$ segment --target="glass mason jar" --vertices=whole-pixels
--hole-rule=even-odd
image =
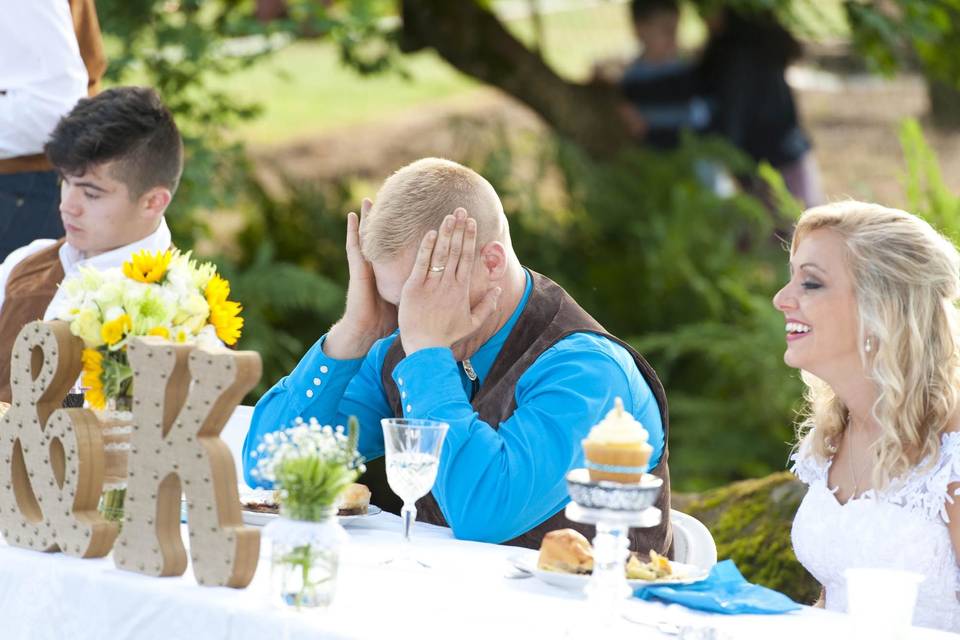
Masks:
[[[298,608],[327,607],[334,598],[341,545],[347,540],[347,533],[338,522],[335,506],[309,515],[316,518],[312,520],[295,519],[281,507],[281,515],[266,526],[262,534],[271,540],[271,589],[282,604]]]
[[[128,396],[107,399],[107,408],[93,411],[100,423],[105,456],[104,485],[99,510],[106,520],[122,523],[124,512],[123,508],[127,481],[127,463],[131,445],[130,440],[133,426],[132,399]]]

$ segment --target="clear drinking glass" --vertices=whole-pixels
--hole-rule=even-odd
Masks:
[[[421,419],[387,418],[381,420],[385,445],[387,479],[391,488],[403,502],[401,514],[403,520],[402,527],[403,539],[400,556],[387,562],[399,562],[411,566],[429,566],[412,556],[411,531],[416,518],[416,501],[430,491],[436,479],[442,445],[449,425],[443,422]]]

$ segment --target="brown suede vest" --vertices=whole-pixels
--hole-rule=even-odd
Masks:
[[[624,347],[631,355],[657,400],[664,430],[664,447],[658,466],[651,472],[665,482],[656,505],[664,516],[659,527],[630,530],[630,546],[632,550],[644,552],[650,549],[672,556],[672,530],[669,523],[670,497],[667,438],[668,432],[668,414],[665,392],[654,370],[641,355],[625,343],[610,335],[558,285],[547,278],[531,271],[533,287],[526,305],[498,355],[487,377],[471,402],[481,419],[495,429],[516,411],[515,388],[519,379],[541,354],[565,337],[577,332],[588,332],[600,335]],[[595,527],[569,521],[562,510],[505,544],[538,549],[543,537],[549,531],[572,527],[592,539]],[[387,484],[383,463],[382,459],[370,463],[362,481],[371,488],[374,503],[389,511],[399,512],[400,503]],[[400,340],[396,339],[388,351],[382,370],[382,382],[389,402],[396,417],[403,417],[400,393],[392,378],[393,369],[405,357]],[[417,502],[418,520],[445,526],[446,522],[432,493]]]
[[[65,276],[59,255],[59,249],[64,243],[64,238],[52,245],[31,255],[15,266],[8,277],[3,305],[0,309],[0,401],[11,402],[10,368],[12,349],[16,338],[23,327],[31,321],[42,319],[59,286]]]

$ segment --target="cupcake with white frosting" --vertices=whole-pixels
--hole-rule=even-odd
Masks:
[[[652,454],[652,447],[648,442],[648,433],[641,423],[624,409],[622,400],[617,397],[613,408],[602,421],[593,427],[586,438],[581,441],[591,482],[608,481],[628,484],[640,482],[642,475],[646,472],[649,460]]]

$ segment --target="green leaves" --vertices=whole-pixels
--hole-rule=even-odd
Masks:
[[[281,487],[281,500],[285,514],[294,519],[309,521],[318,521],[328,517],[337,497],[359,476],[357,470],[350,468],[340,460],[325,460],[315,457],[286,459],[275,468],[276,483]]]
[[[904,156],[907,171],[904,184],[910,211],[921,216],[956,243],[960,241],[960,199],[944,182],[938,158],[933,150],[926,141],[922,129],[916,120],[911,118],[904,121],[900,130],[900,141]]]

